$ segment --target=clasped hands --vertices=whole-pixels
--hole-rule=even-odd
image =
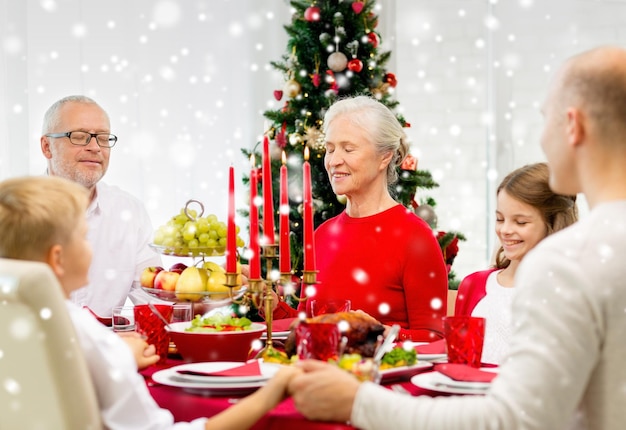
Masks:
[[[355,396],[361,383],[351,374],[330,363],[314,360],[303,360],[282,369],[273,377],[265,388],[271,392],[282,391],[282,396],[291,396],[297,409],[307,418],[313,420],[344,422],[349,421]]]

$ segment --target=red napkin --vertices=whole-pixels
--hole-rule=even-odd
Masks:
[[[423,344],[415,346],[415,348],[418,354],[446,354],[446,344],[445,339],[440,339],[442,340],[435,341],[427,344]]]
[[[289,331],[294,320],[297,320],[297,318],[284,318],[286,319],[281,319],[273,320],[272,323],[272,332],[276,332]]]
[[[255,360],[248,363],[242,365],[227,369],[219,371],[211,372],[207,372],[191,370],[177,370],[177,373],[198,376],[206,376],[213,377],[224,376],[228,377],[249,376],[260,376],[262,375],[260,367],[258,360]]]
[[[483,371],[477,368],[474,368],[464,364],[452,364],[449,363],[445,364],[437,364],[434,369],[435,370],[454,380],[466,382],[490,382],[497,376],[497,372]]]

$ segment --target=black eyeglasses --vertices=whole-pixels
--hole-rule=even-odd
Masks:
[[[103,148],[111,148],[117,143],[117,136],[112,134],[100,133],[90,133],[82,131],[70,131],[72,132],[58,133],[49,133],[45,135],[46,137],[59,138],[68,137],[71,144],[79,146],[85,146],[89,144],[92,137],[95,137],[98,145]]]

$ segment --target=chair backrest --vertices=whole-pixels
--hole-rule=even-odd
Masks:
[[[43,263],[5,259],[0,258],[0,430],[39,428],[62,429],[102,429],[102,424],[96,395],[86,362],[65,304],[61,287],[49,266]]]

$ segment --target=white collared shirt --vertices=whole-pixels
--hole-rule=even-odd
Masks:
[[[116,334],[102,325],[85,310],[79,308],[72,303],[67,302],[67,307],[87,362],[98,400],[103,422],[105,428],[118,430],[147,429],[155,430],[159,429],[198,430],[205,428],[206,418],[200,418],[190,422],[174,423],[174,419],[170,411],[159,407],[150,394],[143,378],[137,371],[137,367],[134,357],[125,342]]]
[[[140,275],[144,268],[151,266],[162,266],[161,256],[148,246],[152,239],[153,229],[148,213],[140,201],[118,187],[99,182],[96,186],[96,194],[87,211],[88,230],[88,238],[93,250],[93,258],[89,273],[89,284],[71,294],[71,300],[79,306],[87,306],[100,316],[110,317],[114,306],[123,305],[129,296],[134,303],[146,302],[152,298],[139,287],[133,288],[133,281],[137,286]]]

